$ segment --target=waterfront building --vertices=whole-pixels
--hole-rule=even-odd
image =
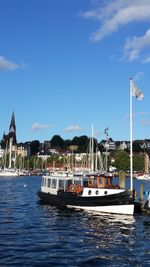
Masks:
[[[128,148],[128,146],[124,140],[123,142],[121,142],[119,149],[122,150],[124,150]]]
[[[25,147],[21,145],[22,146],[17,146],[17,150],[16,150],[18,157],[19,155],[23,158],[27,157],[27,149],[25,149]]]
[[[42,150],[44,150],[44,151],[46,154],[50,152],[51,146],[51,142],[47,140],[45,140],[44,143]]]

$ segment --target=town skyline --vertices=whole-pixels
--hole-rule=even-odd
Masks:
[[[74,138],[69,139],[65,139],[58,134],[55,134],[49,139],[41,141],[36,139],[37,140],[27,140],[24,142],[17,142],[17,138],[16,127],[15,114],[13,110],[10,121],[9,129],[8,133],[4,132],[1,141],[1,145],[5,147],[6,147],[7,143],[9,143],[11,138],[12,138],[12,141],[13,145],[22,144],[20,143],[25,144],[31,142],[37,141],[41,144],[45,144],[43,143],[48,142],[50,143],[54,138],[59,141],[59,139],[62,139],[63,142],[70,141],[70,145],[76,138],[77,141],[83,138],[89,139],[92,137],[90,136],[85,135],[77,136],[72,137]],[[108,133],[109,129],[107,127],[104,132],[106,137],[100,140],[99,140],[94,136],[93,136],[96,141],[100,144],[108,141],[110,143],[114,143],[114,144],[118,142],[122,143],[130,143],[130,141],[128,140],[114,140]],[[146,139],[146,138],[143,140],[133,140],[133,141],[148,142],[150,141],[150,139]],[[112,146],[114,146],[113,144]]]
[[[24,144],[29,142],[38,141],[42,144],[43,143],[49,141],[49,142],[56,136],[60,137],[64,141],[70,140],[71,141],[75,138],[81,138],[82,136],[86,136],[87,138],[91,138],[92,136],[82,135],[76,135],[71,138],[66,139],[64,138],[59,134],[55,134],[49,138],[45,139],[46,140],[41,140],[41,141],[37,139],[32,140],[28,140],[22,141],[17,142],[17,136],[16,127],[15,114],[13,110],[10,120],[10,123],[8,129],[9,127],[9,131],[4,131],[2,136],[1,141],[6,138],[6,140],[10,139],[11,135],[13,138],[14,145],[15,144],[19,143],[18,144],[22,143]],[[100,143],[103,141],[107,141],[106,140],[108,137],[108,140],[115,142],[124,142],[129,143],[130,141],[131,140],[122,139],[116,140],[111,137],[108,132],[109,132],[109,128],[106,128],[104,131],[104,139],[103,137],[100,141],[96,136],[95,134],[93,137],[97,140],[99,144]],[[132,141],[150,141],[150,138],[146,138],[142,139],[136,139]],[[106,135],[106,130],[107,132],[107,136]]]

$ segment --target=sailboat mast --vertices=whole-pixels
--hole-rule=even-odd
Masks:
[[[108,129],[109,131],[108,126],[104,131],[104,132],[106,136],[106,141],[105,145],[106,151],[106,174],[107,172],[108,164],[108,160],[107,156],[109,144],[108,143]]]
[[[92,138],[91,151],[91,170],[93,174],[94,168],[94,135],[93,124],[92,127]]]
[[[9,149],[9,167],[11,170],[12,165],[11,167],[12,154],[12,138],[10,138]]]

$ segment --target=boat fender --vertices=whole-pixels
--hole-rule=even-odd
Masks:
[[[79,185],[77,183],[76,188],[76,193],[79,193]]]
[[[83,191],[83,186],[80,185],[80,188],[79,193],[82,193]]]
[[[71,192],[75,192],[76,190],[76,188],[75,184],[71,184],[69,188],[70,193]]]
[[[83,190],[82,186],[78,184],[76,186],[76,193],[81,193]]]

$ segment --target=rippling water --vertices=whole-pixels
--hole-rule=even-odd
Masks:
[[[92,213],[62,209],[40,204],[37,194],[36,194],[40,186],[41,177],[28,177],[6,178],[0,177],[0,266],[88,266],[150,266],[150,216],[146,215],[131,216],[99,215]],[[150,192],[150,182],[145,182],[145,186]],[[140,182],[136,180],[136,186],[139,187]]]

